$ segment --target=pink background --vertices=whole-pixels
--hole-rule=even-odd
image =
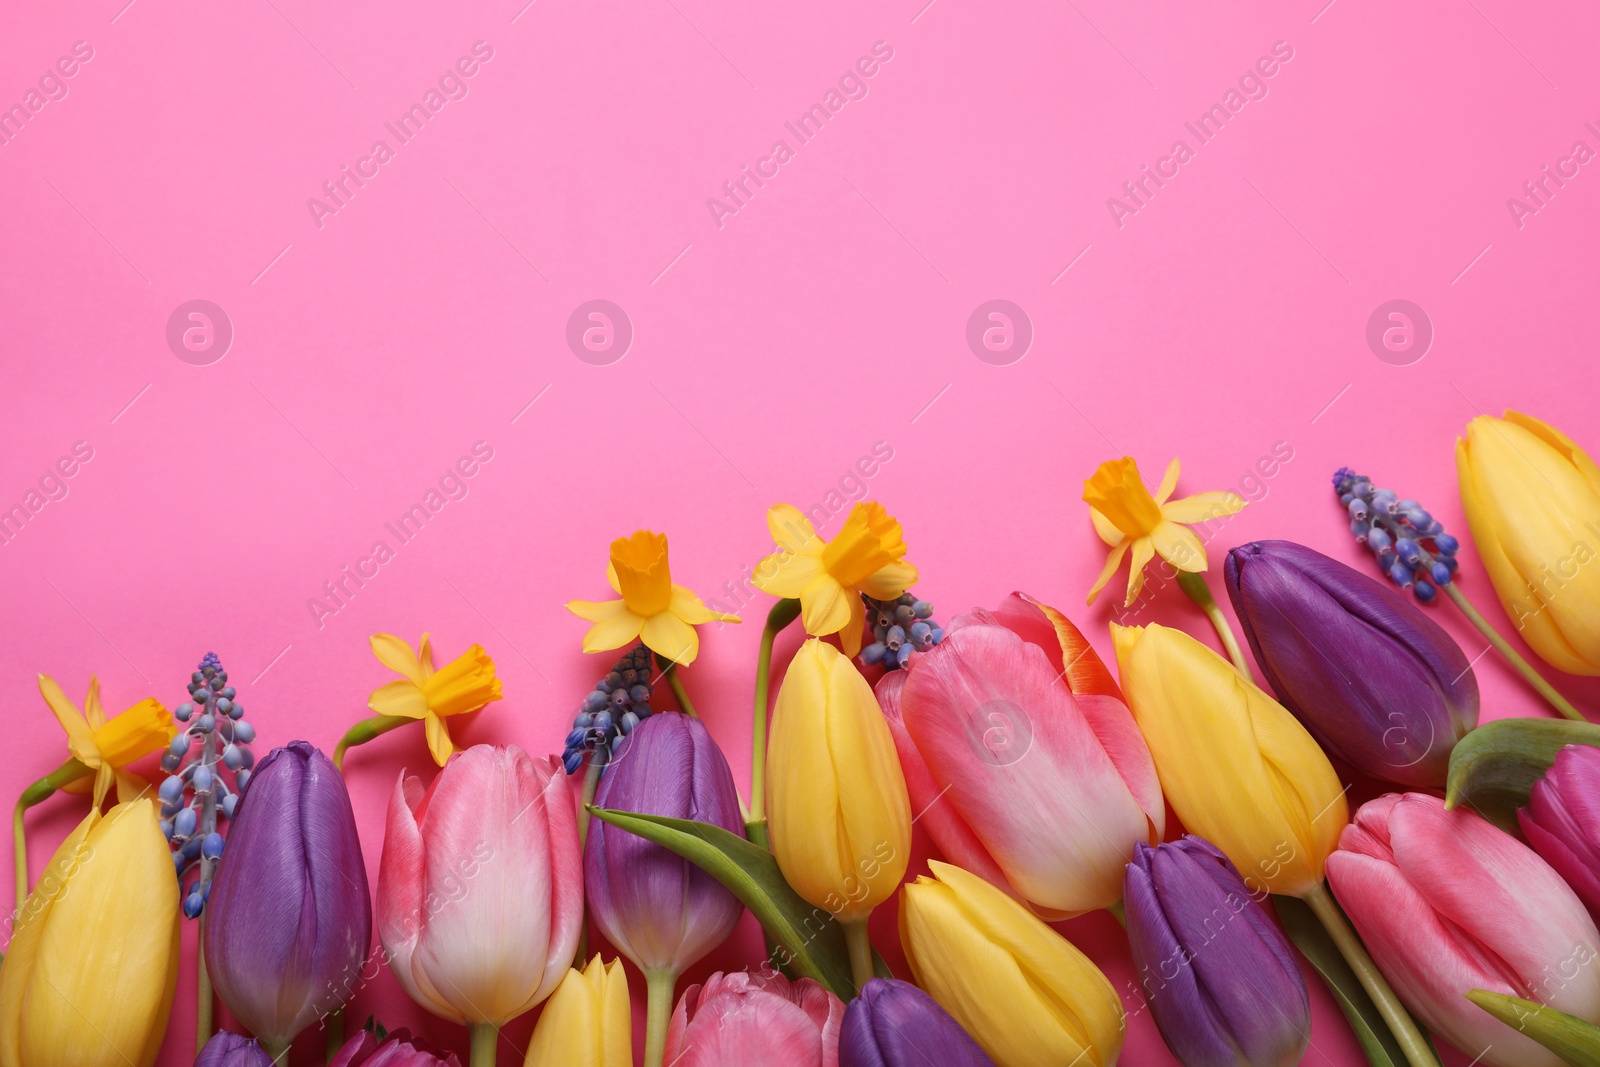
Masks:
[[[1464,535],[1450,445],[1468,417],[1514,405],[1600,446],[1591,330],[1600,193],[1589,164],[1520,228],[1506,202],[1581,139],[1596,149],[1595,12],[1575,2],[1126,4],[824,3],[800,6],[476,0],[426,9],[294,0],[72,0],[0,16],[0,103],[19,101],[80,40],[94,54],[0,151],[0,290],[6,382],[0,401],[0,505],[12,506],[79,440],[94,456],[0,551],[0,594],[11,608],[0,664],[7,746],[0,795],[9,799],[64,758],[63,738],[36,692],[35,673],[49,672],[77,699],[97,671],[113,711],[152,693],[173,706],[201,653],[220,653],[266,746],[304,737],[329,748],[387,674],[366,650],[369,632],[431,633],[445,656],[481,641],[499,664],[507,699],[454,728],[458,738],[557,751],[576,703],[611,660],[583,655],[566,599],[602,596],[606,543],[642,525],[670,532],[676,580],[722,602],[769,546],[762,515],[772,501],[817,505],[878,441],[894,452],[863,488],[898,516],[941,618],[1021,588],[1071,610],[1107,656],[1110,606],[1081,607],[1103,555],[1078,497],[1100,460],[1132,453],[1153,484],[1172,455],[1185,459],[1180,492],[1235,487],[1255,500],[1212,545],[1286,536],[1357,562],[1327,480],[1345,462],[1418,499]],[[740,627],[709,628],[688,683],[746,785],[749,691],[765,596]],[[494,458],[338,612],[317,620],[307,602],[357,559],[478,440]],[[363,748],[349,762],[351,789],[375,879],[386,797],[401,767],[429,768],[420,730]],[[1405,367],[1379,360],[1364,341],[1368,315],[1394,297],[1422,305],[1436,333],[1426,357]],[[1031,350],[1007,367],[980,362],[964,339],[972,309],[995,297],[1021,305],[1035,329]],[[224,358],[206,367],[179,361],[164,339],[169,314],[195,297],[223,307],[236,334]],[[566,346],[567,317],[595,297],[624,307],[636,334],[621,362],[590,366]],[[481,40],[494,55],[408,145],[384,130]],[[881,40],[894,57],[805,145],[785,129]],[[1294,54],[1208,145],[1185,130],[1281,40]],[[464,1032],[425,1017],[384,973],[352,1005],[465,1051]],[[396,155],[320,228],[306,202],[383,138]],[[1106,201],[1183,138],[1195,155],[1120,228]],[[720,228],[706,202],[781,138],[794,155]],[[1125,944],[1104,915],[1064,924],[1136,1008]],[[1486,717],[1540,713],[1540,706],[1493,655],[1477,662]],[[1329,998],[1317,987],[1311,1064],[1355,1064],[1359,1051]],[[84,807],[57,798],[30,817],[35,872]],[[185,968],[162,1064],[189,1063],[194,976]],[[1209,640],[1202,617],[1170,588],[1136,619],[1174,622]],[[1124,1063],[1170,1063],[1146,1012],[1134,1018]],[[759,932],[748,916],[734,942],[690,977],[757,959]],[[1463,587],[1502,620],[1469,546]],[[1448,608],[1436,613],[1473,657],[1485,646]],[[520,1062],[529,1017],[505,1031],[504,1062]],[[1271,478],[1249,479],[1275,447],[1293,452]],[[896,958],[892,908],[883,909],[876,940]],[[1565,680],[1570,696],[1596,707],[1600,685]]]

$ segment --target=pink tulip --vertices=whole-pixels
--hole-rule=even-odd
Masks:
[[[377,891],[378,930],[395,977],[414,999],[436,1015],[469,1025],[500,1025],[542,1002],[565,976],[574,955],[583,913],[582,860],[576,830],[574,793],[558,760],[534,760],[518,747],[478,745],[455,755],[424,792],[419,778],[401,776],[390,802]]]
[[[845,1011],[843,1002],[815,981],[804,977],[793,982],[776,973],[714,973],[704,984],[691,986],[680,999],[671,1020],[665,1043],[665,1062],[676,1067],[723,1067],[727,1065],[775,1064],[784,1067],[838,1067],[840,1033]]]
[[[1114,680],[1078,629],[1063,614],[1016,592],[992,612],[980,609],[952,620],[939,644],[913,657],[908,669],[891,671],[878,683],[877,693],[895,740],[913,809],[946,859],[993,882],[1051,921],[1106,907],[1121,899],[1124,871],[1137,843],[1157,844],[1163,837],[1165,808],[1151,755]]]
[[[1361,806],[1327,863],[1327,879],[1378,966],[1408,1008],[1437,1035],[1484,1063],[1504,1067],[1560,1067],[1560,1058],[1464,999],[1467,990],[1485,989],[1543,1003],[1590,1022],[1600,1022],[1600,934],[1580,900],[1547,863],[1525,845],[1465,808],[1446,811],[1442,800],[1427,794],[1389,794]]]

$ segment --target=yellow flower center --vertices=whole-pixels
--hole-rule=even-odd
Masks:
[[[481,646],[474,645],[463,654],[426,678],[421,686],[428,709],[441,716],[467,713],[501,697],[501,685],[496,675],[493,662]]]
[[[855,505],[837,536],[827,543],[821,554],[822,564],[830,575],[847,586],[857,587],[882,568],[902,559],[906,551],[900,524],[877,502],[868,502]]]
[[[1141,479],[1135,462],[1130,456],[1102,463],[1093,476],[1085,482],[1083,499],[1129,538],[1148,537],[1163,520],[1160,506],[1149,493]]]
[[[666,611],[671,601],[671,582],[668,560],[666,535],[640,529],[627,538],[620,538],[612,543],[610,551],[611,564],[617,577],[620,592],[627,608],[635,614],[647,618]]]

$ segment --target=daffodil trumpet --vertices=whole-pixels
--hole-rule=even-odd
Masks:
[[[337,744],[331,761],[342,771],[347,750],[419,719],[424,723],[427,745],[436,763],[442,768],[455,750],[445,718],[477,711],[503,696],[492,658],[477,644],[441,668],[435,668],[429,635],[424,633],[418,650],[394,634],[375,634],[369,640],[376,659],[402,677],[377,688],[370,696],[368,707],[376,714],[353,725]]]
[[[1235,492],[1209,491],[1173,500],[1181,464],[1176,458],[1170,462],[1154,495],[1145,487],[1133,457],[1104,462],[1084,484],[1083,499],[1088,505],[1095,530],[1110,549],[1105,564],[1086,600],[1091,605],[1118,570],[1125,555],[1132,554],[1124,607],[1132,605],[1144,589],[1146,565],[1157,555],[1174,571],[1180,588],[1207,615],[1233,664],[1248,677],[1251,669],[1228,622],[1201,576],[1208,566],[1205,544],[1188,526],[1207,524],[1239,512],[1247,503]]]
[[[1443,525],[1415,500],[1401,500],[1393,490],[1376,487],[1371,479],[1343,466],[1333,475],[1333,486],[1349,516],[1352,536],[1372,553],[1380,569],[1398,588],[1409,588],[1422,603],[1432,602],[1441,588],[1473,626],[1558,713],[1571,720],[1584,722],[1584,716],[1530,665],[1463,594],[1454,579],[1458,566],[1455,556],[1460,546],[1458,539],[1445,532]],[[1462,466],[1463,497],[1470,495],[1470,471],[1466,469],[1464,445],[1458,442],[1458,464]],[[1473,500],[1468,500],[1469,522],[1475,514]]]

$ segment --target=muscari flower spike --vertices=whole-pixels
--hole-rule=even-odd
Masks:
[[[881,601],[862,595],[873,630],[874,642],[862,649],[861,658],[865,665],[881,664],[890,670],[906,667],[913,652],[925,652],[943,639],[943,630],[933,618],[933,606],[907,592],[895,600]]]
[[[573,728],[567,737],[562,759],[567,773],[571,774],[582,768],[586,753],[602,766],[607,762],[617,739],[630,733],[639,722],[651,714],[650,705],[652,668],[650,650],[641,642],[620,658],[613,667],[586,696],[575,719]]]
[[[1371,550],[1379,566],[1398,587],[1411,587],[1418,601],[1433,602],[1440,587],[1448,585],[1459,566],[1455,557],[1461,544],[1415,500],[1400,499],[1394,491],[1375,487],[1370,479],[1343,466],[1333,475],[1333,485],[1349,515],[1351,532],[1357,541]]]
[[[184,914],[196,919],[203,910],[224,844],[220,822],[231,818],[248,783],[254,756],[249,746],[256,736],[254,727],[243,719],[244,709],[216,654],[208,651],[187,686],[192,700],[179,705],[172,714],[181,723],[190,724],[175,736],[160,765],[169,774],[160,787],[162,829],[174,850],[175,872],[179,880]],[[235,784],[230,787],[225,778],[231,773]]]

